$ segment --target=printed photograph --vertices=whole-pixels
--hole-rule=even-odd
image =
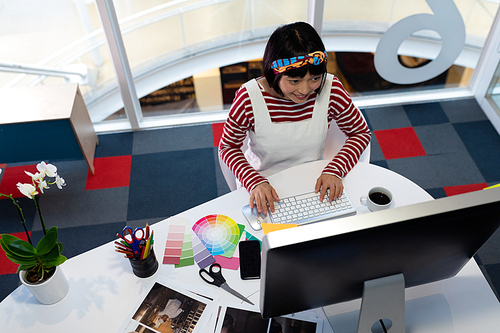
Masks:
[[[235,308],[227,307],[221,323],[219,323],[217,332],[224,333],[318,333],[323,329],[319,319],[294,319],[286,317],[280,317],[269,319],[263,319],[259,313]]]
[[[193,332],[205,309],[207,304],[181,293],[157,283],[156,282],[131,319],[140,323],[134,331],[140,333],[158,332],[165,333],[189,333]]]

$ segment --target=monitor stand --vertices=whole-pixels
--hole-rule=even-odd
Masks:
[[[405,333],[405,283],[403,273],[382,278],[365,281],[364,286],[361,307],[358,324],[358,333],[368,333],[366,332],[381,333],[385,332],[394,333]]]

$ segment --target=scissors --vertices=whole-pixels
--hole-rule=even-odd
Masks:
[[[122,238],[125,242],[131,246],[132,250],[135,255],[139,254],[141,250],[140,246],[141,242],[145,240],[145,235],[146,235],[143,229],[144,228],[136,228],[133,232],[133,228],[126,226],[122,231]]]
[[[209,268],[209,270],[204,269],[200,269],[199,274],[202,279],[206,282],[221,288],[227,291],[235,296],[252,305],[254,305],[252,302],[236,291],[227,285],[226,281],[221,272],[221,265],[217,263],[213,263]]]

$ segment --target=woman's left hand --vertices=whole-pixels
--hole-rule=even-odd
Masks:
[[[320,201],[324,201],[323,200],[326,194],[327,189],[331,189],[328,197],[329,203],[341,196],[343,191],[343,184],[341,179],[336,176],[327,174],[322,174],[317,180],[315,188],[315,193],[321,191],[320,196]]]

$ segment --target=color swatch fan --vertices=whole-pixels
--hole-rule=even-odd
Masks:
[[[241,233],[239,228],[235,221],[224,215],[216,214],[218,215],[209,215],[202,218],[193,225],[192,229],[212,255],[220,255],[233,249],[238,243]]]

